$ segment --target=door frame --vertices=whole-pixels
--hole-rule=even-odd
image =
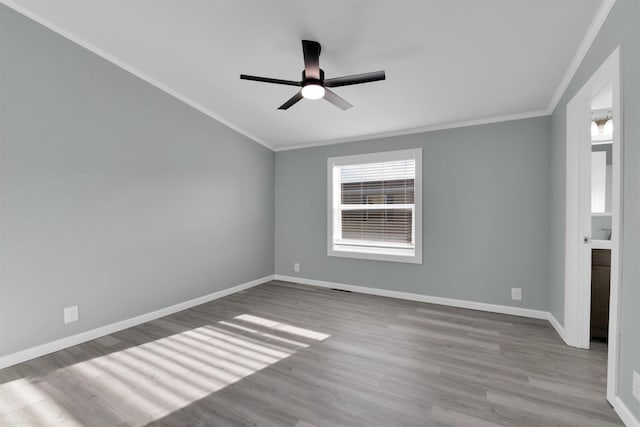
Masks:
[[[621,77],[621,54],[619,46],[582,87],[567,105],[566,179],[565,289],[564,322],[565,337],[568,345],[588,349],[590,340],[591,268],[591,153],[590,135],[591,105],[593,99],[605,90],[612,89],[613,132],[612,157],[614,167],[612,171],[612,197],[611,280],[608,343],[607,397],[611,403],[618,394],[618,374],[620,321],[619,317],[622,250],[622,229],[623,121]]]

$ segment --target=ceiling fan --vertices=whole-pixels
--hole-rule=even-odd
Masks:
[[[302,87],[299,91],[282,105],[277,109],[286,110],[292,106],[303,98],[310,99],[318,99],[323,98],[343,110],[346,110],[354,106],[329,89],[330,88],[371,82],[385,79],[385,71],[379,71],[327,79],[324,78],[324,72],[319,65],[319,59],[321,47],[318,42],[306,40],[302,40],[303,52],[305,68],[302,72],[302,81],[296,81],[268,78],[241,74],[240,79]]]

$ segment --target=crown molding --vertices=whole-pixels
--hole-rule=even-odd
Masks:
[[[275,152],[375,139],[473,126],[529,118],[551,115],[574,76],[589,50],[613,6],[616,0],[603,0],[600,7],[572,59],[546,109],[514,114],[441,124],[362,135],[279,147],[275,146],[228,121],[204,106],[144,73],[122,60],[116,57],[26,9],[13,0],[0,0],[3,4],[95,54],[101,57],[186,104],[237,132]]]
[[[272,145],[223,118],[209,109],[190,98],[182,94],[159,81],[151,77],[124,61],[86,41],[74,34],[56,25],[42,17],[31,12],[13,0],[0,0],[1,3],[41,25],[100,57],[112,63],[122,69],[168,94],[209,117],[219,122],[233,130],[273,151],[274,149]]]
[[[616,1],[617,0],[603,0],[599,9],[591,23],[581,43],[575,53],[561,81],[553,95],[547,108],[548,114],[552,114],[564,93],[573,79],[581,64],[596,38],[606,19]]]
[[[585,34],[546,109],[510,115],[491,117],[467,121],[453,122],[445,124],[370,134],[308,143],[282,147],[275,146],[273,150],[277,152],[314,147],[389,137],[450,129],[522,119],[551,115],[568,87],[602,27],[616,0],[603,0],[586,33]]]
[[[466,121],[452,122],[444,124],[439,124],[422,127],[397,130],[336,139],[319,141],[308,143],[282,147],[274,146],[276,152],[330,145],[389,137],[414,134],[481,125],[524,119],[550,115],[547,110],[537,110],[535,111],[476,119]]]

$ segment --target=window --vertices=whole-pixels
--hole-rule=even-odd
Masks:
[[[421,188],[421,163],[422,153],[421,149],[407,150],[328,158],[328,255],[333,256],[413,263],[422,263],[421,242],[422,235]]]

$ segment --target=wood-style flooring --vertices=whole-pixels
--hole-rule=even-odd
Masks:
[[[590,352],[567,347],[546,321],[392,299],[275,281],[154,321],[26,362],[0,371],[0,426],[297,426],[476,426],[616,426],[623,425],[605,399],[606,346],[594,344]]]

